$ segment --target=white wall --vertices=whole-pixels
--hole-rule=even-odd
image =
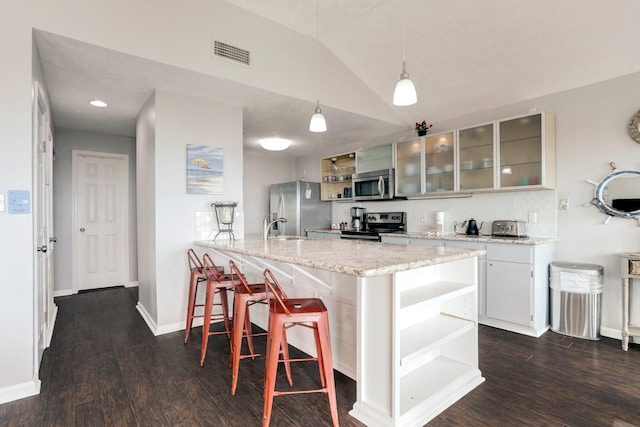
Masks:
[[[288,156],[286,152],[278,152],[280,153],[247,151],[244,155],[244,162],[243,166],[244,174],[244,192],[243,196],[245,209],[244,213],[245,225],[245,233],[250,234],[262,234],[262,222],[269,209],[269,188],[270,184],[290,181],[298,179],[295,174],[295,159]]]
[[[212,201],[238,201],[237,216],[233,231],[241,238],[243,234],[243,190],[242,109],[207,100],[158,91],[155,95],[155,151],[144,156],[138,151],[138,164],[146,170],[138,170],[139,182],[138,195],[145,183],[155,182],[155,188],[147,190],[154,194],[153,207],[148,200],[145,207],[148,212],[138,218],[139,228],[147,216],[155,218],[155,230],[146,230],[154,234],[155,239],[147,239],[139,235],[138,250],[141,265],[143,256],[150,259],[144,262],[150,266],[155,259],[155,267],[145,268],[145,276],[141,273],[139,279],[141,291],[139,298],[139,308],[156,334],[183,329],[187,303],[188,275],[186,252],[193,244],[196,212],[209,211]],[[186,194],[186,149],[188,144],[210,146],[223,149],[224,193],[219,195],[206,195]],[[156,300],[147,297],[147,288],[155,290]],[[153,167],[141,165],[146,162],[153,162]]]
[[[39,389],[36,366],[34,315],[34,270],[35,242],[33,228],[34,215],[30,214],[10,215],[6,212],[0,212],[0,258],[3,272],[0,281],[0,386],[0,402],[36,393]],[[0,192],[7,198],[7,190],[33,190],[32,166],[33,154],[31,139],[32,73],[32,48],[31,29],[21,24],[22,20],[4,19],[5,11],[0,21],[0,54],[3,59],[0,83],[0,166]],[[26,13],[23,5],[19,4],[11,12]]]
[[[155,232],[156,228],[155,206],[156,200],[155,166],[156,162],[155,156],[156,150],[155,129],[156,125],[155,94],[153,94],[145,104],[138,116],[136,126],[136,150],[137,218],[137,239],[138,279],[139,285],[138,298],[141,303],[140,309],[151,324],[152,330],[156,328],[157,310],[156,273],[156,260],[155,256],[156,238]]]
[[[54,228],[57,239],[55,262],[55,296],[72,294],[72,214],[73,210],[72,173],[72,150],[80,150],[124,154],[129,155],[129,234],[128,238],[130,258],[127,279],[129,283],[137,281],[138,273],[137,259],[136,203],[136,162],[135,139],[131,138],[98,133],[64,129],[56,129],[55,146],[55,159],[53,168],[54,190]]]

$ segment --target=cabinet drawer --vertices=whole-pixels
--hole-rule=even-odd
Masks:
[[[524,263],[533,263],[532,247],[528,245],[506,244],[488,244],[486,249],[487,253],[487,260],[493,260]]]

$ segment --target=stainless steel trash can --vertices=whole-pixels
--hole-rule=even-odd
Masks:
[[[550,266],[550,285],[551,331],[575,337],[596,340],[600,340],[601,305],[604,277],[604,269],[601,265],[580,263],[560,262],[552,262]]]

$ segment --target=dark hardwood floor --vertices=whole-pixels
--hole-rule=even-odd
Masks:
[[[194,329],[188,344],[183,344],[183,331],[154,337],[136,310],[137,289],[116,288],[55,299],[59,310],[51,347],[45,351],[41,369],[42,390],[39,395],[0,405],[0,426],[260,426],[262,410],[263,359],[242,361],[237,396],[230,396],[230,372],[227,366],[228,348],[224,336],[211,337],[205,367],[199,367],[200,328]],[[620,341],[603,338],[598,342],[572,338],[550,332],[537,339],[480,326],[480,367],[486,381],[431,422],[428,426],[640,426],[640,346],[633,344],[628,352],[621,351]],[[330,418],[326,396],[317,393],[276,397],[271,426],[329,426]],[[347,413],[355,400],[356,383],[339,373],[335,373],[341,426],[362,426]],[[294,383],[305,385],[317,381],[317,367],[312,364],[294,364]],[[287,387],[283,380],[278,384]]]

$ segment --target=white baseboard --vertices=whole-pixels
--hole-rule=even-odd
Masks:
[[[130,282],[124,285],[126,287],[124,288],[137,287],[139,286],[139,282],[137,281],[133,281],[135,282]]]
[[[31,396],[39,394],[41,384],[40,380],[36,380],[28,382],[14,385],[2,388],[0,388],[0,404],[9,402]]]
[[[158,335],[156,332],[157,328],[156,324],[154,320],[143,305],[142,305],[140,301],[138,301],[136,305],[136,308],[141,315],[143,319],[153,334],[156,336]]]
[[[57,297],[67,296],[74,295],[76,292],[72,289],[65,289],[63,290],[55,290],[54,293],[54,298]]]
[[[53,304],[53,312],[52,314],[49,322],[47,328],[45,340],[45,348],[48,348],[50,346],[54,330],[55,323],[57,318],[58,309],[57,305]]]

